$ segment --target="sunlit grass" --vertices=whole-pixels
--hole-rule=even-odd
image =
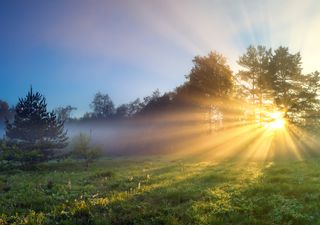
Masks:
[[[77,224],[227,224],[314,224],[318,222],[318,201],[320,190],[319,169],[319,160],[295,161],[284,162],[280,161],[257,162],[251,161],[218,161],[189,159],[173,160],[168,157],[155,157],[149,158],[123,158],[105,159],[97,162],[90,167],[88,171],[83,170],[83,165],[73,162],[58,164],[41,165],[41,171],[11,171],[11,175],[0,173],[1,186],[0,207],[2,221],[16,221],[37,221],[41,224]],[[52,180],[53,186],[48,189],[47,182]],[[10,189],[3,189],[5,183]]]
[[[35,171],[9,170],[0,173],[0,213],[0,223],[9,224],[14,222],[18,224],[37,220],[36,224],[206,224],[317,224],[318,202],[320,190],[319,169],[318,162],[310,159],[311,149],[316,149],[316,140],[304,130],[285,121],[283,113],[278,111],[265,111],[262,118],[249,120],[243,119],[234,120],[234,115],[230,113],[224,117],[225,121],[221,126],[212,127],[205,123],[197,123],[202,118],[197,114],[178,114],[156,119],[160,126],[144,134],[132,132],[123,138],[131,144],[138,142],[153,147],[156,142],[163,151],[158,155],[140,158],[136,157],[104,159],[95,163],[86,171],[82,164],[71,160],[60,163],[41,164]],[[163,125],[167,120],[168,124]]]

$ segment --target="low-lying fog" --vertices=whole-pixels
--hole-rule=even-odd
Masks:
[[[91,137],[92,144],[96,144],[102,147],[105,152],[111,154],[120,154],[153,153],[160,151],[162,152],[166,151],[170,151],[174,144],[198,133],[196,129],[192,126],[192,122],[183,123],[179,122],[179,126],[173,121],[169,122],[169,121],[139,121],[134,120],[132,121],[116,121],[94,122],[85,122],[77,123],[79,122],[67,123],[65,126],[68,131],[68,135],[71,143],[73,138],[81,133],[85,133]]]
[[[182,116],[169,117],[155,117],[144,119],[134,119],[99,121],[73,121],[65,123],[65,127],[69,138],[69,145],[67,148],[69,151],[72,146],[72,142],[73,138],[81,133],[86,134],[91,137],[91,141],[92,145],[99,145],[105,153],[114,155],[121,154],[153,153],[170,151],[178,144],[198,135],[205,130],[197,129],[197,126],[194,121]],[[0,124],[0,137],[4,136],[5,133],[3,124]]]

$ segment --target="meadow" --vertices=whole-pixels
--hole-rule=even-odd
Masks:
[[[320,224],[320,158],[297,160],[261,161],[227,160],[216,161],[212,160],[186,159],[180,159],[164,156],[118,157],[100,159],[94,163],[86,170],[83,163],[70,160],[40,164],[35,168],[25,171],[15,168],[0,171],[0,224],[156,224],[263,224],[267,225],[276,224]]]

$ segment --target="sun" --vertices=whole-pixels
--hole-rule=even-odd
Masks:
[[[286,122],[284,117],[284,113],[279,111],[275,111],[277,112],[271,112],[269,113],[270,121],[268,124],[268,128],[269,127],[273,129],[283,129],[285,126]]]

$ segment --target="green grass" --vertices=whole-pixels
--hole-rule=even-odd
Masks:
[[[144,158],[122,158],[104,159],[95,163],[86,171],[82,163],[71,161],[39,165],[37,169],[30,171],[13,170],[0,172],[0,224],[140,224],[269,224],[320,224],[320,159],[312,159],[301,161],[257,162],[246,162],[174,160],[162,157]]]

